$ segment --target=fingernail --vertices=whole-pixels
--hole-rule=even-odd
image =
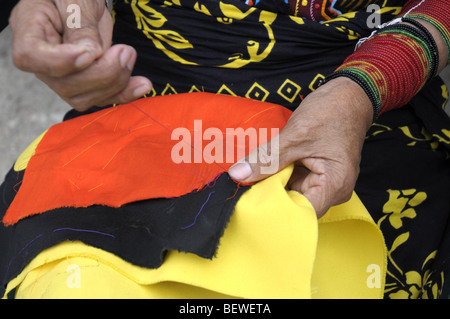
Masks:
[[[232,179],[240,181],[244,180],[249,177],[252,173],[252,170],[249,164],[245,162],[240,162],[242,163],[237,163],[232,166],[229,170],[228,172]]]
[[[127,49],[125,49],[121,52],[120,57],[120,63],[123,68],[128,68],[131,72],[132,68],[132,60],[131,62],[132,55],[132,51]]]
[[[87,66],[92,60],[92,57],[90,53],[89,52],[85,52],[77,58],[75,62],[75,66],[78,68],[83,68]]]
[[[139,98],[143,96],[151,91],[151,86],[148,85],[148,84],[144,84],[140,86],[133,91],[133,96],[137,98]]]

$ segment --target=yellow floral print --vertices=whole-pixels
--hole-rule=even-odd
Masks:
[[[410,189],[406,190],[388,190],[389,195],[389,199],[383,207],[383,213],[389,214],[379,220],[378,225],[384,220],[384,218],[388,217],[390,223],[395,229],[399,229],[403,224],[402,219],[407,218],[411,219],[416,217],[416,213],[414,208],[426,200],[427,196],[425,192],[418,192],[414,189]]]
[[[167,19],[163,14],[150,6],[150,0],[131,0],[130,5],[136,18],[137,28],[149,39],[153,42],[155,46],[173,60],[186,65],[197,65],[199,64],[182,57],[181,52],[187,49],[194,49],[193,44],[179,33],[173,30],[165,29],[166,25]],[[236,20],[243,20],[251,15],[255,15],[253,18],[267,30],[267,41],[259,42],[252,39],[249,39],[245,48],[247,52],[238,52],[228,58],[228,62],[222,65],[216,65],[216,67],[229,68],[240,68],[250,63],[260,62],[268,57],[274,47],[276,42],[273,31],[271,26],[277,17],[276,13],[260,10],[253,7],[244,12],[232,4],[228,4],[220,1],[219,6],[222,16],[217,16],[217,21],[224,25],[224,27]],[[194,10],[208,16],[212,16],[211,12],[203,2],[199,1],[194,4]],[[180,0],[172,0],[170,1],[165,1],[165,5],[169,6],[173,5],[180,6]]]
[[[385,294],[391,299],[437,298],[440,294],[442,290],[442,286],[444,279],[442,272],[440,282],[434,282],[430,280],[431,272],[428,268],[429,264],[432,263],[437,253],[437,250],[430,253],[423,263],[420,272],[415,270],[405,271],[400,268],[395,261],[394,254],[397,249],[402,245],[407,242],[410,237],[410,232],[403,232],[395,238],[390,249],[388,246],[388,259],[392,266],[387,274],[392,280],[385,285]],[[414,219],[417,215],[415,209],[427,200],[427,193],[414,189],[396,190],[388,189],[389,200],[384,204],[383,209],[384,216],[377,223],[380,228],[383,221],[389,221],[388,227],[392,227],[397,230],[401,230],[405,219]]]
[[[444,280],[444,274],[441,272],[441,279],[440,283],[430,281],[431,274],[431,270],[425,270],[422,278],[420,273],[416,271],[409,271],[404,274],[404,280],[397,283],[387,284],[386,291],[390,299],[415,299],[419,298],[428,299],[433,299],[440,295],[442,288],[442,284]],[[426,269],[426,264],[432,261],[436,255],[437,251],[434,251],[427,257],[422,266],[422,270]]]

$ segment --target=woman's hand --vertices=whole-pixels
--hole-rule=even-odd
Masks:
[[[293,162],[296,166],[288,184],[289,188],[303,194],[310,201],[319,217],[325,214],[330,207],[348,201],[352,194],[358,176],[362,148],[366,133],[373,121],[373,110],[368,97],[358,84],[349,79],[341,77],[330,81],[309,94],[293,114],[279,136],[268,143],[279,140],[279,148],[265,145],[264,150],[278,150],[262,161],[266,163],[249,163],[245,161],[235,164],[229,171],[230,176],[236,181],[245,182],[254,182],[268,177],[261,173],[261,168],[277,161],[279,165],[278,172]]]
[[[151,82],[143,77],[130,77],[137,55],[133,47],[122,45],[111,45],[113,22],[103,0],[21,0],[14,9],[10,18],[10,24],[13,34],[13,61],[18,68],[24,71],[34,73],[63,99],[77,110],[83,111],[93,106],[103,106],[111,104],[119,104],[139,98],[151,90]],[[71,14],[68,6],[76,4],[80,10],[80,27],[72,28],[68,26],[67,21]]]

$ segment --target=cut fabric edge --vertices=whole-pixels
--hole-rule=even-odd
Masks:
[[[318,221],[319,237],[317,255],[315,262],[315,272],[313,276],[313,290],[318,294],[317,298],[342,299],[342,289],[346,289],[347,298],[353,299],[358,298],[382,299],[384,295],[384,288],[387,269],[387,248],[384,240],[384,236],[355,192],[353,192],[351,199],[347,202],[333,207]],[[326,265],[330,269],[334,269],[334,275],[330,275],[326,280],[335,281],[335,286],[341,289],[329,290],[322,294],[319,287],[324,283],[319,274],[328,271],[322,268]],[[344,249],[345,255],[350,261],[336,264],[327,252],[334,247],[345,247],[350,245],[352,249]],[[344,272],[349,276],[353,273],[358,280],[346,282],[342,281]]]
[[[32,295],[23,295],[28,281],[37,288],[36,280],[52,267],[51,263],[65,260],[67,265],[76,264],[78,258],[86,258],[108,270],[103,282],[108,282],[108,278],[119,279],[124,295],[111,298],[184,298],[175,291],[182,289],[191,298],[237,298],[302,299],[317,298],[321,299],[340,298],[382,298],[383,294],[386,255],[381,234],[355,194],[349,202],[332,208],[319,222],[310,203],[303,195],[293,191],[286,191],[284,187],[292,171],[290,167],[255,185],[243,195],[238,203],[222,238],[217,255],[213,260],[206,260],[192,254],[169,251],[163,265],[157,269],[147,269],[133,265],[110,253],[78,242],[64,242],[44,251],[29,263],[19,276],[8,283],[4,299],[12,289],[18,288],[19,295],[26,298]],[[380,288],[366,286],[371,273],[367,273],[367,261],[372,265],[380,265]],[[59,294],[77,292],[67,288],[70,271],[60,278],[56,286]],[[369,245],[363,260],[360,255],[352,255],[357,245],[356,254]],[[107,287],[103,287],[103,293],[92,298],[102,298],[108,295]],[[350,283],[341,288],[336,276]],[[267,196],[265,190],[268,186],[276,194]],[[337,270],[330,266],[330,262],[340,265]],[[89,283],[84,280],[84,285],[96,285],[96,281]],[[136,287],[133,292],[124,287]],[[248,209],[256,205],[257,209]],[[359,243],[366,243],[361,248]],[[352,274],[353,269],[359,270]]]
[[[211,261],[192,254],[169,251],[162,266],[156,269],[147,269],[135,266],[110,253],[96,249],[80,243],[66,242],[45,250],[28,265],[24,271],[9,283],[6,294],[26,280],[27,274],[34,270],[38,273],[44,268],[38,268],[57,260],[62,260],[73,256],[77,257],[90,256],[105,265],[112,265],[128,278],[140,284],[152,285],[162,282],[172,282],[201,288],[221,294],[241,298],[307,298],[309,294],[309,283],[317,237],[317,221],[314,210],[306,201],[302,202],[307,206],[302,207],[296,202],[292,201],[284,188],[284,184],[292,172],[292,168],[288,168],[256,185],[245,192],[238,203],[222,238],[216,257]],[[285,212],[278,212],[273,208],[278,206],[280,198]],[[292,278],[292,274],[297,274],[296,270],[301,268],[306,271],[299,271],[303,278]],[[289,248],[305,246],[301,253]],[[67,289],[64,279],[58,289]],[[266,188],[273,189],[272,193],[266,194]],[[256,202],[258,208],[249,210]],[[303,224],[306,231],[300,231]],[[280,214],[290,218],[285,220]],[[286,266],[286,259],[291,261]],[[260,267],[263,263],[268,267]],[[133,293],[127,292],[128,296]]]
[[[19,156],[15,162],[13,167],[16,172],[22,171],[25,170],[28,164],[35,152],[38,145],[41,141],[48,131],[49,130],[45,130],[44,132],[28,145],[28,146]]]
[[[123,105],[66,121],[52,126],[30,145],[21,155],[14,165],[14,171],[24,171],[23,179],[20,183],[20,188],[3,217],[3,223],[7,226],[11,226],[22,218],[62,207],[87,207],[95,204],[118,208],[125,204],[141,200],[168,196],[177,197],[200,189],[211,182],[232,165],[228,160],[224,163],[203,161],[203,169],[198,169],[196,160],[190,164],[199,171],[185,172],[183,183],[167,183],[162,187],[156,187],[146,179],[135,178],[137,168],[147,164],[140,160],[139,165],[129,165],[133,159],[146,157],[136,157],[133,153],[143,140],[129,134],[144,134],[138,137],[149,136],[147,131],[140,129],[150,126],[148,122],[154,118],[146,112],[149,108],[156,113],[155,106],[162,108],[169,104],[179,105],[182,111],[192,105],[210,108],[211,103],[220,109],[225,109],[220,105],[229,103],[229,99],[242,104],[242,119],[250,116],[245,122],[239,117],[234,119],[232,127],[243,123],[247,126],[264,127],[261,123],[281,129],[292,112],[278,105],[256,101],[246,98],[207,93],[187,93],[178,95],[154,97],[139,100],[130,105]],[[125,135],[124,139],[119,139],[114,135],[113,141],[119,140],[116,150],[107,148],[108,143],[100,143],[100,140],[86,145],[78,143],[75,148],[70,148],[71,155],[64,153],[70,160],[51,155],[57,145],[73,145],[60,138],[65,136],[69,139],[75,136],[79,138],[80,134],[73,134],[73,127],[88,131],[87,135],[91,134],[89,130],[99,131],[100,129],[92,123],[101,127],[110,140],[116,129]],[[136,192],[119,192],[117,187],[112,186],[116,178],[121,175],[132,176],[119,185],[123,188],[130,187],[137,180],[141,181]],[[88,152],[92,152],[90,163],[93,159],[106,160],[100,165],[97,161],[89,170],[84,166],[76,166],[68,168],[73,162],[85,160]],[[185,168],[171,158],[161,163],[168,163],[165,168],[160,170],[166,172]],[[216,125],[215,118],[225,118],[209,112],[209,118],[199,110],[192,112],[194,127],[196,114],[205,115],[205,126],[213,115],[214,121],[210,123],[213,129]],[[135,116],[124,127],[118,126],[118,119],[128,118],[120,115],[125,112]],[[176,121],[171,125],[178,128],[186,126],[183,121],[191,121],[184,118]],[[154,124],[157,128],[154,133],[173,141],[172,137],[161,134],[161,128]],[[171,156],[170,151],[175,149],[164,141],[166,154]],[[54,177],[41,186],[39,182],[45,180],[44,173]],[[111,168],[125,163],[128,164],[119,170]],[[36,200],[30,202],[27,198],[32,193]],[[263,112],[269,111],[277,116],[270,116]],[[104,158],[93,155],[107,153]],[[262,113],[266,114],[265,120],[259,117]],[[53,189],[63,189],[55,194]],[[131,107],[142,108],[140,112]],[[101,176],[94,177],[92,171]],[[228,124],[220,123],[219,127]],[[126,152],[123,145],[129,148]],[[141,125],[144,120],[147,125]],[[152,159],[153,154],[147,154]],[[71,196],[76,192],[78,196]],[[240,154],[236,149],[234,153]],[[137,127],[131,126],[137,123]],[[163,178],[160,173],[159,178]]]

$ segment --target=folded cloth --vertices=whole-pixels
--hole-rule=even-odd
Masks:
[[[236,97],[203,93],[192,93],[145,99],[80,117],[55,125],[42,135],[21,155],[1,187],[3,198],[1,205],[3,224],[0,228],[0,274],[4,296],[16,287],[18,297],[28,298],[79,297],[210,297],[223,296],[245,298],[373,298],[382,297],[386,259],[383,236],[356,195],[347,203],[333,208],[318,222],[313,208],[304,196],[284,188],[293,170],[292,166],[254,185],[238,185],[228,177],[225,169],[233,163],[211,162],[209,155],[197,163],[174,163],[172,150],[187,140],[172,140],[172,131],[183,128],[196,135],[192,122],[201,118],[205,132],[210,128],[217,129],[215,137],[227,140],[226,128],[257,128],[259,132],[281,129],[289,117],[291,111],[277,105]],[[73,264],[81,267],[82,289],[73,290],[60,270]],[[248,154],[253,148],[239,142],[231,152]],[[272,137],[260,133],[259,145]],[[170,106],[174,112],[160,112]]]

